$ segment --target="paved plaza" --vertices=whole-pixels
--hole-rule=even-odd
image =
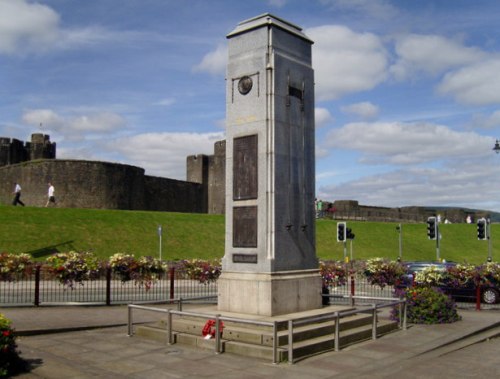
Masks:
[[[21,356],[31,364],[31,372],[16,376],[20,378],[250,378],[358,378],[398,378],[497,377],[500,370],[498,360],[500,350],[500,315],[499,311],[459,311],[464,320],[452,324],[438,325],[412,325],[408,330],[395,332],[373,341],[367,341],[336,352],[329,352],[305,359],[292,365],[285,363],[274,365],[269,361],[227,354],[216,355],[213,351],[195,349],[184,345],[168,345],[134,336],[127,337],[127,310],[125,306],[14,308],[2,308],[1,312],[13,321],[13,325],[22,336],[17,340]],[[154,321],[160,316],[149,313],[138,313],[133,317],[136,323]]]

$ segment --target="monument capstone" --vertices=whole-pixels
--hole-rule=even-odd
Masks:
[[[321,308],[321,283],[315,249],[315,224],[314,205],[315,183],[314,130],[314,75],[312,67],[311,48],[313,43],[298,26],[270,14],[266,14],[241,22],[228,36],[228,59],[226,83],[226,218],[225,253],[222,264],[222,274],[218,281],[218,310],[271,316]]]

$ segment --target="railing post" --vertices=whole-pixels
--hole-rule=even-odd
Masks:
[[[128,308],[128,335],[129,337],[133,336],[133,328],[132,324],[133,322],[132,318],[133,318],[132,312],[133,308],[132,308],[129,303]]]
[[[405,298],[403,305],[403,330],[407,330],[407,303]]]
[[[479,285],[476,285],[476,311],[480,311],[481,309],[481,289]]]
[[[377,339],[377,306],[378,305],[374,304],[372,306],[372,339],[375,340]]]
[[[218,313],[215,318],[215,323],[216,321],[215,328],[215,335],[216,333],[215,340],[215,353],[218,354],[221,352],[220,349],[220,343],[221,338],[220,333],[221,335],[220,328],[220,319],[219,321],[220,316]]]
[[[112,270],[110,266],[107,266],[106,269],[106,305],[111,305],[111,276]]]
[[[354,306],[355,304],[355,298],[354,300],[355,292],[355,280],[353,275],[351,275],[351,306]]]
[[[334,347],[336,352],[338,352],[340,349],[340,315],[338,311],[334,313],[335,319],[335,332]]]
[[[173,300],[175,297],[175,292],[174,288],[175,280],[175,267],[171,266],[169,271],[170,281],[170,300]]]
[[[37,264],[35,268],[35,287],[34,300],[34,304],[35,306],[39,306],[40,304],[40,281],[41,273],[40,275],[41,269],[41,265],[39,264]]]
[[[167,331],[168,345],[172,345],[173,344],[172,337],[172,314],[170,309],[168,309],[167,318]]]
[[[288,320],[288,362],[289,364],[293,364],[293,320]]]
[[[277,364],[278,362],[277,350],[278,344],[277,321],[274,321],[273,324],[273,364]]]

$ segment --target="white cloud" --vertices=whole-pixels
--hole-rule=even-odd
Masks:
[[[387,163],[399,165],[417,164],[442,159],[447,159],[455,157],[470,157],[487,154],[493,145],[492,138],[479,135],[472,132],[457,132],[445,126],[426,123],[403,124],[398,122],[388,123],[377,122],[379,123],[350,123],[341,128],[330,131],[326,136],[325,146],[337,148],[356,150],[362,155],[361,162],[366,163]]]
[[[492,169],[475,161],[468,163],[460,160],[453,166],[448,166],[443,169],[427,168],[407,168],[403,171],[393,171],[365,177],[345,183],[318,187],[318,196],[330,200],[350,199],[357,200],[364,205],[372,205],[392,207],[407,206],[452,206],[488,209],[490,199],[495,198],[500,179],[496,179]],[[491,184],[487,186],[481,186],[477,183],[487,183]]]
[[[388,19],[398,16],[399,12],[389,1],[385,0],[320,0],[322,4],[330,5],[333,10],[350,10],[359,13],[363,13],[373,18]]]
[[[334,120],[328,109],[324,108],[316,107],[315,110],[315,127],[317,128],[321,128],[328,124],[329,123],[334,121]]]
[[[361,102],[341,107],[341,110],[344,112],[357,115],[359,117],[364,120],[373,119],[378,116],[379,108],[375,105],[369,102]]]
[[[468,126],[470,130],[471,129],[494,129],[500,125],[500,110],[498,110],[488,115],[478,114],[473,116]]]
[[[49,133],[54,132],[64,137],[64,138],[72,141],[85,139],[93,134],[107,134],[124,127],[126,123],[122,116],[115,113],[105,111],[95,112],[85,115],[79,115],[63,116],[50,109],[26,110],[22,117],[23,122],[30,125],[38,127],[42,130]]]
[[[313,64],[316,80],[316,97],[320,100],[329,100],[338,98],[347,94],[371,89],[386,79],[386,71],[388,63],[386,51],[381,41],[376,35],[369,33],[356,33],[344,26],[327,25],[308,29],[306,33],[315,43],[313,47]]]
[[[119,138],[110,142],[106,143],[106,149],[119,153],[124,157],[126,162],[132,162],[133,165],[145,168],[148,175],[153,175],[172,178],[181,180],[185,180],[186,174],[186,159],[188,155],[206,154],[208,155],[213,154],[214,142],[224,139],[223,133],[146,133],[128,137]]]
[[[465,104],[476,105],[500,104],[500,77],[498,74],[500,71],[500,58],[493,58],[461,69],[447,74],[439,86],[438,89],[441,94],[449,95],[454,97],[458,101]]]
[[[424,35],[408,34],[397,39],[395,49],[398,56],[398,60],[390,69],[393,75],[400,80],[409,78],[417,72],[424,72],[435,75],[442,73],[449,69],[478,62],[485,58],[486,54],[479,49],[472,47],[467,47],[457,41],[448,39],[442,36],[436,35]]]
[[[203,57],[201,62],[192,69],[196,72],[207,72],[213,75],[223,74],[225,73],[228,55],[227,44],[219,44],[215,50],[208,53]]]
[[[270,6],[278,8],[281,8],[286,5],[287,1],[288,0],[268,0]]]
[[[59,18],[58,14],[48,7],[42,4],[29,2],[25,0],[2,0],[0,3],[0,53],[13,54],[23,51],[32,49],[41,50],[53,44],[57,41],[59,34]]]
[[[165,106],[169,107],[168,106],[172,105],[177,101],[173,98],[163,98],[165,99],[161,99],[154,103],[152,104],[154,105]]]

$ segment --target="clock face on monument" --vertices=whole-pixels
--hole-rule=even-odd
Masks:
[[[239,80],[238,85],[238,90],[240,93],[240,94],[244,95],[248,94],[251,90],[253,86],[253,82],[250,76],[244,76]]]

